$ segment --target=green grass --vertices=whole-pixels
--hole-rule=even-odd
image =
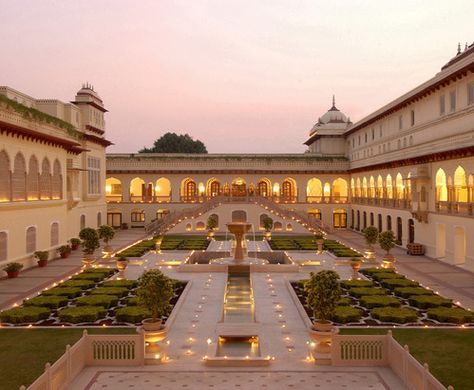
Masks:
[[[472,370],[472,352],[474,349],[474,330],[446,329],[392,329],[393,337],[402,345],[408,344],[411,354],[422,364],[426,362],[429,364],[431,373],[446,386],[453,385],[456,390],[467,390],[473,388],[474,378],[474,370]],[[387,329],[354,329],[340,328],[340,334],[385,334]]]
[[[72,345],[79,340],[82,335],[83,329],[4,329],[0,331],[0,360],[2,363],[2,368],[0,371],[0,390],[18,389],[22,384],[26,386],[30,385],[34,380],[44,372],[44,366],[47,362],[54,363],[65,351],[65,346],[68,344]],[[136,334],[135,328],[125,329],[110,329],[88,329],[89,333],[94,334]]]

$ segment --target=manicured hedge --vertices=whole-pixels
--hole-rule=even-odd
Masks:
[[[68,280],[68,281],[61,283],[58,287],[64,288],[67,287],[77,287],[86,290],[95,286],[96,283],[92,280]]]
[[[89,292],[93,295],[111,295],[119,297],[123,297],[127,295],[129,292],[128,288],[122,287],[99,287],[94,289]]]
[[[365,275],[371,276],[380,273],[394,273],[396,272],[392,269],[378,268],[367,268],[360,270],[360,272]]]
[[[334,316],[332,318],[333,321],[339,323],[343,323],[356,322],[360,320],[361,316],[361,310],[358,309],[353,307],[347,306],[340,306],[336,307]]]
[[[149,310],[143,307],[137,306],[130,306],[128,307],[120,308],[116,310],[116,319],[118,322],[137,323],[141,322],[142,320],[151,316],[151,314]]]
[[[105,308],[109,308],[118,304],[118,297],[111,295],[89,295],[78,298],[75,302],[77,306],[100,306]]]
[[[444,298],[440,296],[434,295],[416,295],[408,297],[408,300],[410,305],[421,309],[425,309],[442,306],[448,307],[452,307],[452,300]]]
[[[138,304],[138,297],[131,297],[126,300],[126,305],[129,306],[137,306]]]
[[[90,322],[94,322],[101,318],[105,317],[107,310],[102,307],[98,306],[80,306],[76,307],[71,307],[63,309],[59,312],[59,318],[61,322],[76,323]]]
[[[106,278],[106,274],[102,273],[101,273],[84,272],[77,275],[75,275],[70,279],[73,280],[90,280],[96,282],[98,282]]]
[[[386,290],[384,289],[372,287],[356,287],[349,289],[349,294],[359,298],[363,296],[374,295],[386,295]]]
[[[112,281],[107,281],[102,284],[101,287],[122,287],[130,289],[137,287],[138,283],[138,281],[134,280],[110,280]]]
[[[408,308],[402,307],[398,308],[392,307],[379,307],[371,310],[371,314],[373,318],[377,319],[383,322],[402,323],[415,322],[418,318],[417,313],[413,310]]]
[[[203,250],[207,249],[210,241],[204,236],[175,236],[171,235],[169,236],[165,235],[160,246],[160,250]]]
[[[64,296],[39,296],[32,298],[23,302],[24,306],[33,306],[46,307],[52,309],[56,309],[59,307],[66,306],[68,302],[68,298]]]
[[[123,255],[126,257],[139,257],[143,256],[146,252],[155,248],[155,240],[151,239],[153,240],[144,240],[123,251],[118,254]]]
[[[373,295],[370,296],[361,296],[360,301],[361,305],[370,309],[377,307],[384,307],[388,306],[393,307],[401,307],[401,301],[394,297],[389,296]]]
[[[391,289],[394,289],[398,287],[415,287],[419,285],[417,282],[407,279],[383,279],[379,282],[383,287]]]
[[[82,293],[82,289],[77,287],[56,287],[56,288],[45,290],[42,293],[43,296],[66,296],[71,299],[80,296]]]
[[[345,297],[341,297],[337,302],[336,304],[339,306],[349,306],[352,302],[353,301],[349,298]]]
[[[44,307],[28,306],[30,307],[17,307],[4,311],[0,313],[0,318],[1,322],[14,324],[27,323],[34,323],[48,318],[50,314],[50,308]]]
[[[460,308],[453,308],[439,307],[437,308],[430,308],[427,312],[428,318],[436,320],[440,322],[454,323],[459,324],[474,322],[474,313],[464,309]]]
[[[377,281],[381,281],[387,279],[405,279],[407,278],[403,275],[393,272],[378,272],[380,273],[375,273],[372,275],[371,275],[373,279]]]
[[[373,286],[373,282],[368,280],[344,280],[340,283],[343,288],[349,289],[353,287],[371,287]]]
[[[362,257],[362,254],[347,247],[339,242],[335,240],[324,240],[324,248],[329,251],[333,253],[335,256],[340,257]]]
[[[117,271],[115,268],[107,268],[101,267],[98,267],[94,268],[88,268],[83,271],[82,274],[90,273],[99,274],[104,274],[105,276],[109,276],[113,274]]]
[[[410,296],[419,295],[433,295],[433,291],[420,287],[398,287],[394,289],[394,293],[398,296],[400,296],[404,298],[409,298]]]

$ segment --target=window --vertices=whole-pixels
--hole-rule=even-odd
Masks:
[[[451,91],[450,94],[450,112],[454,112],[456,109],[456,91]]]
[[[131,222],[144,222],[145,220],[145,214],[143,210],[139,210],[137,211],[133,211],[131,214]]]
[[[372,140],[376,139],[375,138],[375,130],[373,127],[371,131],[372,136]]]
[[[100,227],[102,224],[102,216],[101,212],[98,212],[97,215],[97,227]]]
[[[54,222],[51,226],[50,238],[50,242],[51,246],[55,246],[59,244],[59,224],[58,222]]]
[[[381,138],[383,134],[382,131],[382,125],[380,125],[379,128],[379,137]]]
[[[401,114],[398,119],[399,119],[399,129],[400,131],[403,127],[403,117]]]
[[[411,110],[410,114],[410,118],[411,126],[414,126],[415,124],[415,111],[413,110]]]
[[[93,157],[88,157],[88,194],[93,195],[98,195],[101,193],[100,176],[100,159]]]
[[[0,232],[0,261],[6,261],[8,252],[7,253],[8,236],[7,232]]]
[[[36,227],[32,226],[29,226],[26,232],[26,253],[32,253],[36,251]]]
[[[474,103],[474,83],[471,83],[467,85],[468,91],[468,105],[470,105]]]
[[[369,142],[368,141],[368,137],[366,132],[365,134],[365,143]]]
[[[360,147],[361,142],[361,138],[359,134],[358,139],[358,144]]]
[[[84,229],[86,226],[86,219],[85,215],[81,215],[80,218],[80,230]]]
[[[440,110],[440,115],[444,115],[445,113],[445,96],[443,95],[441,96],[440,97],[440,102],[439,100]]]
[[[354,149],[355,145],[355,138],[352,138],[352,146]]]

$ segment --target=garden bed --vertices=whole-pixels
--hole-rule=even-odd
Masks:
[[[370,268],[360,271],[371,280],[347,280],[341,281],[342,294],[333,320],[337,325],[359,326],[363,325],[376,326],[428,326],[432,327],[441,326],[455,326],[462,325],[474,328],[474,313],[453,304],[452,300],[442,297],[427,289],[421,287],[415,282],[392,270]],[[306,303],[304,288],[304,280],[290,283],[311,320],[313,313]]]
[[[145,318],[150,317],[150,313],[145,309],[137,305],[136,291],[138,284],[136,280],[109,280],[118,270],[99,268],[91,268],[51,289],[46,289],[38,296],[24,301],[23,305],[0,312],[1,326],[27,326],[31,324],[38,326],[136,326]],[[187,283],[175,280],[175,293],[170,302],[170,312],[178,300]],[[162,318],[166,322],[166,316]]]
[[[210,242],[206,236],[185,236],[169,235],[165,235],[162,240],[160,247],[160,250],[206,250]]]

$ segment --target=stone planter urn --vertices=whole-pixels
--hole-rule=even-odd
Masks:
[[[122,259],[118,258],[120,259],[116,259],[116,266],[119,271],[120,272],[124,272],[127,267],[129,262],[128,259]]]
[[[86,267],[90,267],[96,261],[95,256],[91,255],[84,255],[82,258],[82,264]]]
[[[331,346],[332,336],[340,331],[335,327],[331,321],[323,321],[325,322],[314,321],[312,328],[308,331],[311,338],[316,344],[315,352],[321,354],[331,354]]]
[[[396,260],[395,256],[394,256],[391,254],[387,254],[383,256],[382,261],[382,267],[388,269],[394,268],[394,264]]]
[[[318,252],[322,252],[323,251],[323,247],[324,241],[323,239],[316,239],[317,248]]]
[[[376,260],[375,250],[371,247],[370,247],[365,250],[365,258],[370,262],[375,262]]]
[[[161,318],[160,320],[155,321],[154,322],[152,318],[148,318],[144,320],[143,319],[142,324],[143,330],[148,332],[152,332],[161,330],[163,326]]]

